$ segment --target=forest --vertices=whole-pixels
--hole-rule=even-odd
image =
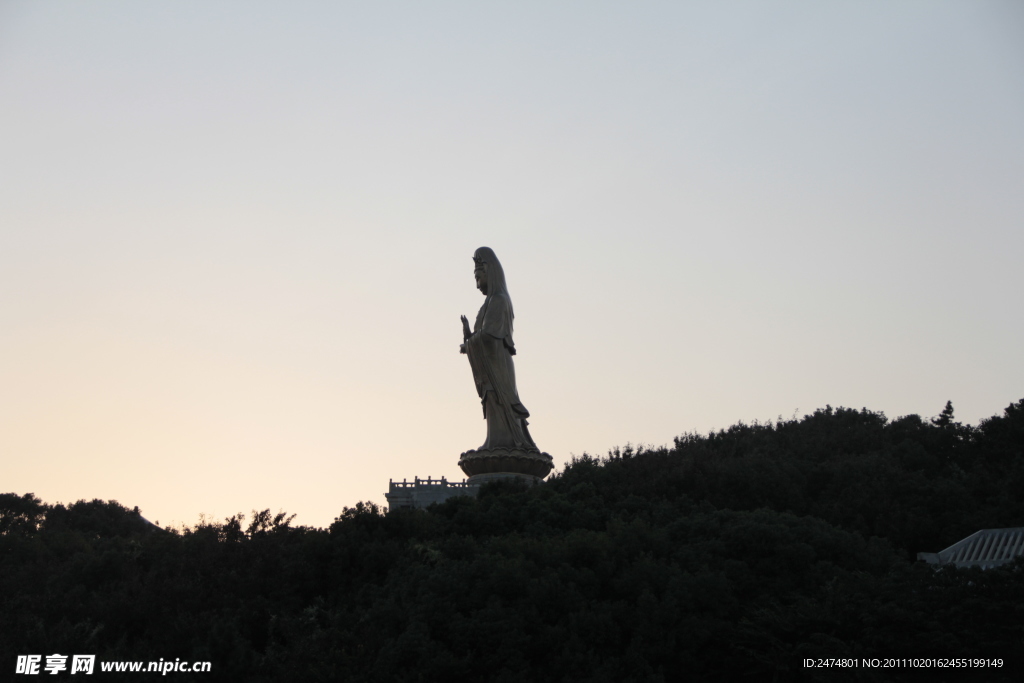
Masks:
[[[1024,660],[1024,560],[990,570],[939,568],[915,560],[917,551],[936,552],[981,529],[1024,526],[1024,399],[975,426],[956,422],[951,403],[934,419],[911,415],[894,419],[870,410],[826,407],[802,418],[733,426],[715,433],[679,435],[669,447],[617,447],[604,456],[581,455],[538,487],[490,483],[476,499],[461,496],[426,510],[386,512],[367,502],[344,508],[328,529],[301,526],[286,512],[259,511],[175,529],[160,529],[115,500],[49,504],[26,492],[0,494],[0,665],[13,673],[18,654],[93,653],[100,660],[184,660],[212,662],[209,673],[168,673],[176,681],[609,681],[858,681],[943,680],[1019,680]],[[935,671],[867,667],[805,668],[804,659],[999,658],[1004,667]],[[152,680],[158,674],[97,673],[99,679]],[[46,679],[78,680],[67,672]]]

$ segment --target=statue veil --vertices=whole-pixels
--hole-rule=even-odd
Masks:
[[[504,341],[504,345],[511,355],[516,355],[512,334],[514,315],[511,299],[508,292],[503,268],[492,249],[487,246],[476,249],[473,258],[477,268],[485,267],[487,281],[487,294],[484,304],[480,309],[477,316],[474,330],[482,330]]]

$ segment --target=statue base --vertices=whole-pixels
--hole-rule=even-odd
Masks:
[[[549,474],[553,468],[553,459],[549,454],[534,450],[529,451],[520,449],[497,448],[482,450],[472,450],[462,453],[458,465],[474,484],[483,475],[502,475],[498,478],[521,476],[528,479],[532,477],[541,480]]]

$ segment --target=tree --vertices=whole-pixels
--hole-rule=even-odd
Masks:
[[[947,401],[945,407],[938,417],[931,420],[932,424],[939,427],[946,427],[953,424],[954,411],[951,401]]]
[[[32,493],[27,493],[21,496],[14,493],[0,494],[0,535],[9,534],[31,534],[37,531],[48,509],[44,503]]]

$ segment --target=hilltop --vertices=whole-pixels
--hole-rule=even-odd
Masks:
[[[1020,674],[1018,651],[1024,632],[1024,562],[987,571],[935,568],[913,561],[917,551],[936,551],[980,529],[1024,525],[1024,399],[975,427],[956,422],[951,404],[932,421],[913,415],[891,420],[867,409],[825,408],[798,420],[736,426],[707,435],[685,434],[665,448],[617,447],[601,458],[583,454],[541,486],[488,485],[477,499],[457,498],[431,508],[386,514],[372,503],[346,508],[328,529],[296,525],[292,516],[267,510],[175,530],[156,530],[135,510],[108,500],[49,506],[30,494],[0,494],[0,661],[12,662],[19,653],[88,652],[109,660],[211,660],[210,674],[175,674],[176,680],[323,680],[668,681],[685,674],[701,680],[897,680],[914,672],[802,669],[804,657],[1002,657],[1008,667],[984,672],[987,681]]]

